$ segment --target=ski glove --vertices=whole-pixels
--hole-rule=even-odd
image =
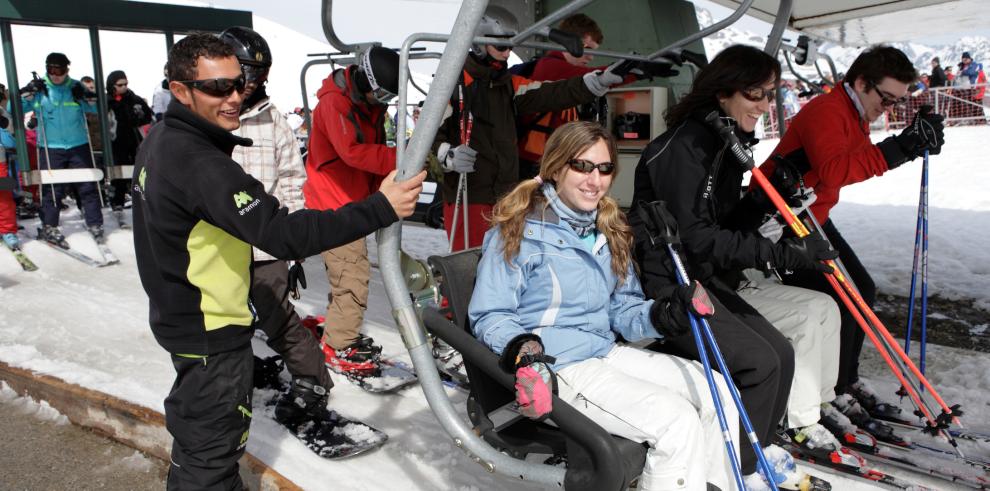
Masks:
[[[40,92],[46,95],[48,94],[47,86],[43,79],[34,79],[25,86],[19,90],[19,94],[25,97],[30,99],[36,93]]]
[[[707,292],[696,280],[693,284],[677,286],[670,298],[655,301],[650,311],[650,317],[654,327],[663,337],[675,337],[688,333],[690,328],[689,312],[699,318],[708,318],[714,315],[714,306]]]
[[[773,187],[790,207],[799,207],[802,203],[801,197],[803,188],[803,174],[809,168],[803,148],[786,156],[776,155],[772,157],[775,163],[774,172],[767,178]],[[775,206],[766,193],[752,178],[750,186],[753,201],[763,212],[770,213],[777,211]],[[802,166],[806,169],[803,173],[801,170]],[[795,161],[803,161],[803,165]]]
[[[819,232],[815,231],[803,238],[791,237],[783,240],[777,244],[775,257],[768,266],[790,270],[813,269],[826,273],[832,273],[833,269],[820,261],[838,258],[839,252],[831,248],[829,243]]]
[[[620,65],[624,63],[624,59],[610,65],[604,70],[600,70],[588,73],[582,76],[586,86],[595,96],[600,97],[604,95],[611,86],[619,84],[623,82],[623,77],[613,72]]]
[[[877,144],[887,163],[889,169],[893,169],[924,154],[925,150],[934,155],[939,154],[944,143],[944,116],[933,112],[931,105],[924,105],[917,112],[911,124],[899,134],[888,138]]]
[[[299,286],[306,290],[307,284],[305,274],[302,263],[302,260],[297,260],[289,267],[288,274],[288,284],[290,297],[297,301],[300,297]]]
[[[462,144],[447,151],[445,157],[442,161],[442,167],[445,172],[469,173],[474,172],[477,158],[478,152],[466,144]]]
[[[533,334],[522,334],[510,341],[503,352],[499,363],[503,370],[514,373],[516,400],[520,414],[534,420],[543,420],[552,410],[552,402],[553,396],[556,392],[556,377],[549,365],[555,362],[554,358],[544,354],[542,342],[539,337]]]

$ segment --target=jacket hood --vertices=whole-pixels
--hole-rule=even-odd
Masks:
[[[115,70],[110,73],[107,77],[105,87],[107,91],[111,96],[116,95],[115,89],[115,85],[119,80],[128,78],[124,72],[120,70]]]
[[[198,134],[210,141],[229,155],[235,146],[250,146],[254,143],[251,139],[239,137],[228,131],[206,120],[181,103],[174,97],[170,102],[164,117],[165,124],[171,127],[185,131]]]
[[[357,104],[366,105],[362,95],[357,91],[353,77],[357,65],[352,65],[347,67],[334,70],[331,75],[324,79],[323,84],[317,93],[317,98],[322,98],[327,95],[336,93],[343,97],[347,97],[352,103]]]

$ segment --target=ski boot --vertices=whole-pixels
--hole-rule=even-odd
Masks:
[[[824,457],[840,449],[842,445],[830,431],[820,423],[813,424],[800,428],[786,430],[792,441],[799,446],[806,452],[820,457]]]
[[[774,488],[769,487],[763,477],[762,470],[745,476],[744,481],[747,491],[793,490],[812,491],[831,491],[831,484],[824,480],[798,470],[791,454],[777,445],[769,445],[762,450],[774,473],[773,480],[775,484]]]
[[[893,404],[881,401],[876,393],[864,381],[860,380],[846,387],[845,392],[853,397],[858,401],[860,406],[868,412],[870,416],[876,419],[887,420],[899,420],[903,419],[901,408]]]
[[[908,446],[911,444],[893,431],[892,427],[872,417],[858,402],[854,397],[848,394],[844,394],[836,397],[831,403],[856,426],[860,428],[878,440],[895,445],[902,446]]]
[[[437,337],[433,337],[432,342],[432,353],[441,376],[453,381],[458,384],[468,384],[468,379],[462,355],[447,343]]]
[[[849,419],[830,403],[822,403],[821,408],[820,423],[839,439],[842,444],[858,451],[863,451],[869,453],[877,453],[877,443],[875,438],[852,423]]]
[[[372,338],[359,333],[358,339],[348,346],[337,350],[321,341],[321,347],[326,358],[326,364],[335,372],[346,375],[363,376],[375,375],[379,370],[379,362],[382,346],[375,345]]]
[[[20,243],[18,238],[15,233],[4,233],[2,236],[2,240],[7,247],[13,251],[20,250]]]
[[[318,384],[314,377],[299,377],[293,379],[289,391],[281,396],[275,407],[275,420],[295,433],[304,423],[315,422],[333,424],[338,418],[337,414],[327,408],[329,392],[326,388]]]
[[[38,239],[46,242],[60,248],[68,250],[70,247],[61,231],[57,226],[45,225],[42,228],[38,229]]]
[[[87,229],[94,239],[97,244],[104,244],[106,241],[104,230],[102,225],[93,225],[91,226],[87,226]]]

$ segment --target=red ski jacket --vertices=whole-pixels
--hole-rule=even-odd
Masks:
[[[882,174],[889,169],[880,149],[871,142],[869,135],[869,123],[861,118],[857,109],[842,85],[837,85],[837,89],[813,99],[794,117],[772,155],[787,155],[801,147],[805,150],[811,169],[804,176],[805,185],[813,188],[817,198],[811,209],[820,223],[824,223],[828,218],[829,212],[839,199],[841,188]],[[759,167],[765,175],[770,176],[774,169],[774,161],[768,160]]]
[[[307,180],[302,188],[307,208],[322,210],[336,209],[346,204],[364,199],[377,191],[383,177],[396,168],[396,150],[386,145],[384,123],[387,116],[385,106],[367,104],[353,86],[351,78],[357,66],[351,66],[344,69],[338,69],[325,79],[321,88],[317,93],[319,101],[313,112],[308,154],[306,160]]]

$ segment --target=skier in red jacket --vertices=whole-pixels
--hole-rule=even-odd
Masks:
[[[800,176],[806,186],[814,189],[816,199],[809,209],[822,225],[823,232],[839,253],[839,257],[868,305],[872,307],[876,295],[874,282],[852,249],[829,218],[829,211],[837,204],[842,187],[881,175],[928,152],[938,154],[943,143],[943,116],[930,112],[931,107],[922,107],[903,131],[876,144],[871,143],[869,126],[890,107],[904,102],[911,86],[918,76],[914,66],[904,53],[894,47],[876,46],[860,54],[850,67],[844,80],[830,93],[811,100],[795,117],[771,157],[759,168],[774,182],[797,182]],[[839,370],[836,392],[840,396],[833,404],[846,412],[855,423],[882,439],[891,437],[890,429],[869,416],[889,415],[900,411],[895,405],[884,403],[858,379],[858,360],[865,335],[849,312],[843,308]],[[828,293],[840,301],[822,274],[812,270],[794,272],[784,277],[784,283]],[[760,190],[749,194],[766,203]]]
[[[307,181],[302,188],[307,208],[322,210],[339,208],[349,203],[365,199],[377,190],[383,178],[396,167],[396,149],[386,145],[385,123],[387,104],[398,92],[399,54],[387,48],[373,47],[361,55],[360,63],[335,70],[324,82],[318,93],[319,101],[313,112],[308,154],[306,160]],[[372,373],[382,348],[360,332],[367,303],[370,269],[365,238],[322,253],[331,289],[323,337],[321,344],[330,367],[339,372]]]

